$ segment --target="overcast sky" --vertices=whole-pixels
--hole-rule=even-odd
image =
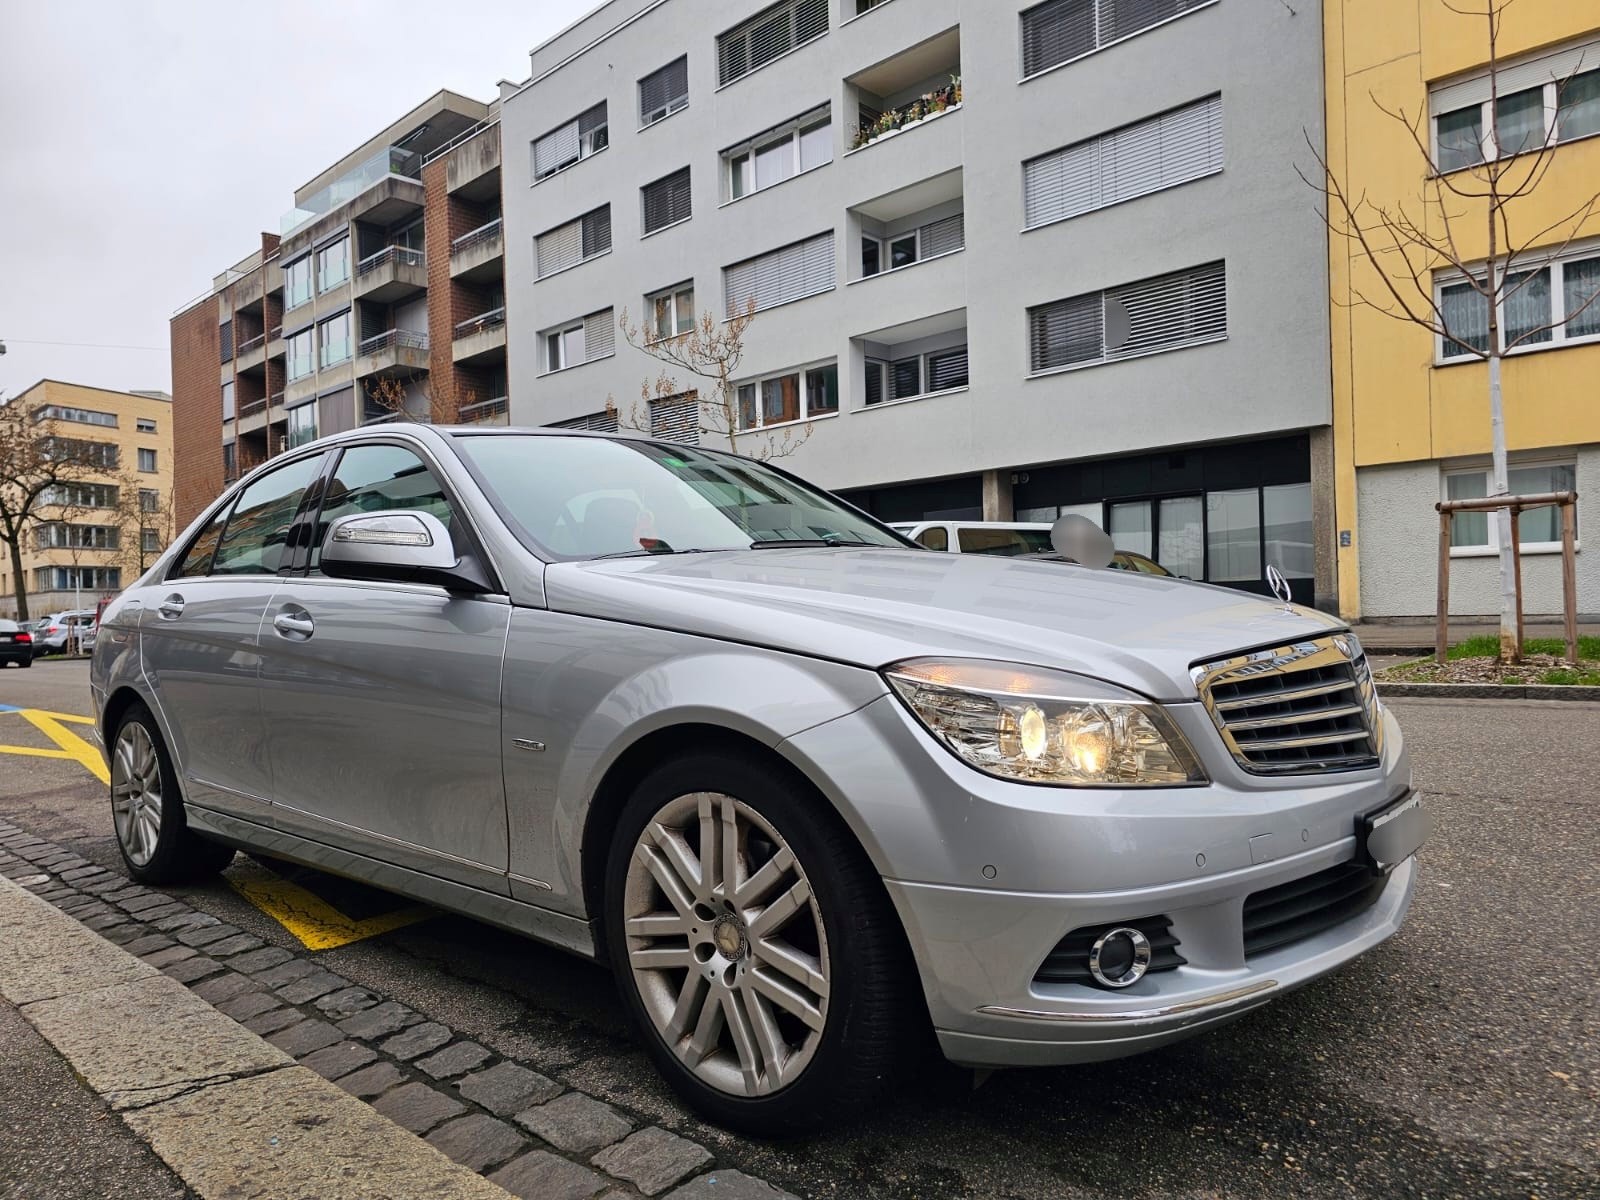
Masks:
[[[167,322],[173,311],[207,290],[212,276],[259,247],[259,231],[276,230],[295,189],[442,87],[488,102],[501,78],[522,81],[528,75],[528,50],[596,6],[599,0],[267,0],[43,0],[5,5],[0,38],[0,343],[0,392],[13,394],[44,376],[116,389],[171,388]],[[95,347],[36,344],[45,342],[96,343]]]

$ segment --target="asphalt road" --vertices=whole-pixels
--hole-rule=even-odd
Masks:
[[[460,918],[443,917],[320,955],[332,970],[391,996],[511,1056],[560,1073],[574,1085],[650,1116],[712,1146],[720,1157],[805,1197],[961,1198],[1378,1196],[1551,1198],[1600,1195],[1600,827],[1592,785],[1600,764],[1600,704],[1394,701],[1439,829],[1424,852],[1418,898],[1402,933],[1352,966],[1213,1033],[1131,1060],[1088,1067],[998,1073],[974,1091],[936,1070],[852,1128],[804,1141],[760,1144],[703,1126],[677,1108],[629,1037],[608,974],[592,965]],[[75,762],[0,754],[0,814],[107,865],[116,861],[103,789]],[[84,666],[42,661],[32,671],[0,673],[0,704],[88,713]],[[189,892],[191,902],[284,945],[288,935],[220,883]],[[0,723],[0,744],[22,735]]]

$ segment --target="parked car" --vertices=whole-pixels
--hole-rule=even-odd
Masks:
[[[31,631],[14,620],[0,619],[0,667],[12,663],[24,668],[31,667],[34,652]]]
[[[1334,617],[1166,578],[975,555],[928,555],[873,519],[772,465],[682,444],[570,431],[382,425],[335,435],[276,457],[229,489],[105,614],[90,670],[96,717],[109,756],[113,828],[132,877],[166,885],[221,870],[242,846],[363,880],[609,962],[638,1035],[671,1085],[699,1112],[730,1126],[775,1134],[838,1120],[880,1096],[930,1027],[949,1060],[984,1067],[1092,1061],[1147,1050],[1225,1022],[1349,961],[1394,934],[1409,908],[1426,827],[1400,730],[1378,699],[1359,641]]]
[[[1114,550],[1111,561],[1107,566],[1111,569],[1130,571],[1145,574],[1176,578],[1174,574],[1149,557],[1132,551]],[[1028,556],[1030,560],[1039,561],[1073,562],[1073,559],[1054,552]]]
[[[1052,523],[1014,522],[926,521],[893,523],[891,527],[927,548],[954,553],[973,553],[1012,557],[1032,556],[1041,561],[1063,561],[1062,556],[1053,550],[1051,540]],[[1173,574],[1145,555],[1130,551],[1116,550],[1109,565],[1115,569],[1167,576]]]
[[[96,619],[95,609],[61,611],[44,617],[35,624],[33,634],[35,655],[91,649]]]

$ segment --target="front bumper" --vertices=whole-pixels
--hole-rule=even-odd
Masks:
[[[1149,1050],[1231,1019],[1358,956],[1396,932],[1409,907],[1416,871],[1414,858],[1397,866],[1370,907],[1290,944],[1245,957],[1243,913],[1248,896],[1354,860],[1358,819],[1395,800],[1409,788],[1410,770],[1400,732],[1388,715],[1383,760],[1376,769],[1268,780],[1239,770],[1198,704],[1167,707],[1204,761],[1211,784],[1182,789],[1066,789],[1014,783],[981,775],[938,746],[895,700],[888,698],[790,739],[782,748],[828,793],[877,864],[908,935],[933,1023],[947,1057],[967,1065],[1006,1066],[1085,1062]],[[1185,965],[1150,973],[1131,987],[1113,992],[1082,983],[1038,981],[1035,973],[1060,940],[1072,930],[1160,915],[1170,918]]]

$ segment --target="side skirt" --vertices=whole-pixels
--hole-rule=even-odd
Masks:
[[[185,804],[188,825],[196,832],[244,850],[254,850],[359,881],[515,932],[592,959],[596,958],[592,928],[588,921],[387,863],[262,826],[237,817]]]

